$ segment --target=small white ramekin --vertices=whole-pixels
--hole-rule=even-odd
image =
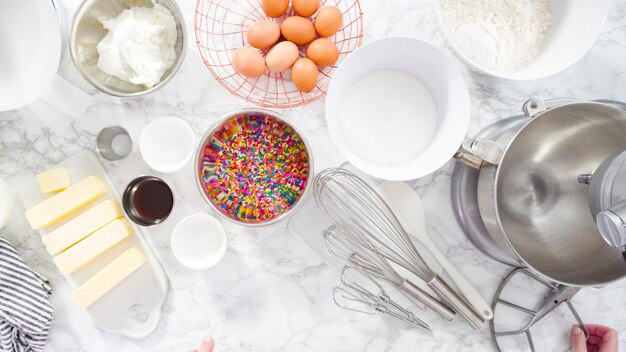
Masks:
[[[209,215],[203,214],[193,214],[180,221],[175,228],[171,240],[171,247],[175,258],[183,265],[191,269],[198,270],[202,270],[207,269],[217,264],[224,257],[227,247],[227,238],[225,230],[219,220]],[[208,248],[206,251],[201,250],[203,246]],[[198,250],[201,253],[191,253]],[[190,250],[191,245],[194,249]]]
[[[168,116],[156,119],[145,127],[141,133],[139,145],[142,157],[147,164],[154,170],[163,173],[171,173],[180,170],[190,159],[194,153],[195,149],[195,136],[192,129],[187,122],[179,118]]]

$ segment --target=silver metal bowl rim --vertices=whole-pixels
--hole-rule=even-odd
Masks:
[[[147,89],[138,92],[130,93],[122,93],[108,88],[94,81],[84,72],[79,63],[75,46],[75,42],[77,34],[77,24],[84,14],[86,4],[92,0],[83,0],[76,13],[72,22],[69,43],[70,55],[77,70],[90,84],[102,92],[120,98],[133,98],[146,95],[158,90],[164,86],[174,77],[181,67],[186,55],[187,47],[187,32],[183,14],[181,9],[175,0],[163,0],[169,2],[176,11],[172,15],[181,23],[181,29],[178,33],[182,36],[182,45],[180,55],[178,55],[175,63],[169,75],[163,79],[157,84]]]
[[[532,265],[516,250],[503,227],[498,204],[498,193],[497,186],[500,181],[502,167],[498,164],[495,171],[495,175],[493,183],[494,187],[493,194],[493,205],[495,208],[495,219],[498,227],[505,241],[509,248],[526,267],[531,268],[534,272],[539,273],[543,276],[554,282],[565,285],[575,287],[596,287],[599,285],[587,285],[575,284],[556,279],[545,274]],[[594,105],[616,110],[624,114],[626,113],[618,108],[609,104],[593,101],[580,100],[563,104],[546,110],[534,116],[519,129],[504,148],[502,155],[504,157],[512,147],[513,144],[518,138],[530,123],[539,118],[545,118],[546,113],[554,109],[574,105]],[[620,281],[625,277],[621,277],[603,283],[600,285],[605,285]]]
[[[281,114],[270,109],[258,108],[244,108],[223,115],[216,121],[212,124],[199,141],[195,155],[194,162],[194,172],[196,184],[203,199],[209,206],[213,210],[222,218],[232,223],[248,227],[264,227],[274,224],[291,216],[302,206],[312,191],[311,187],[314,174],[314,164],[312,150],[304,134],[291,123]],[[204,147],[211,136],[229,120],[232,118],[247,113],[260,113],[268,115],[278,120],[292,128],[305,145],[309,161],[309,172],[306,185],[303,193],[293,206],[281,214],[268,221],[262,222],[246,222],[235,219],[227,215],[213,203],[206,194],[203,188],[200,176],[199,163]]]

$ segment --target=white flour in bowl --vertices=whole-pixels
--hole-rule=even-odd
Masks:
[[[434,136],[437,125],[438,116],[436,103],[428,88],[421,82],[409,74],[399,70],[381,70],[367,74],[354,83],[346,93],[341,106],[339,124],[349,147],[359,158],[380,166],[397,166],[411,161],[427,148]]]
[[[515,72],[524,68],[539,52],[551,23],[551,17],[548,0],[440,0],[439,3],[443,25],[457,48],[472,61],[482,68],[494,71],[507,72]]]

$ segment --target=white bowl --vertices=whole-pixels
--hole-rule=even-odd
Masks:
[[[560,73],[575,64],[592,48],[602,31],[608,13],[611,0],[584,1],[574,0],[549,0],[549,6],[552,17],[552,21],[541,49],[537,56],[522,70],[515,72],[501,72],[484,68],[474,62],[469,58],[456,46],[442,20],[441,11],[438,5],[437,10],[440,25],[443,29],[445,36],[457,55],[474,70],[496,77],[515,80],[532,80],[545,78]]]
[[[195,214],[189,216],[184,219],[175,227],[171,241],[171,246],[174,256],[180,263],[189,268],[196,270],[201,270],[209,268],[215,265],[222,259],[225,254],[227,246],[227,239],[225,231],[220,222],[215,218],[211,216],[203,214]]]
[[[63,53],[63,37],[61,29],[64,8],[54,6],[59,4],[53,1],[27,0],[5,1],[0,2],[0,75],[0,111],[7,111],[19,108],[34,101],[43,94],[57,72]]]
[[[141,133],[139,145],[141,154],[144,160],[153,170],[164,173],[171,173],[181,169],[190,159],[194,152],[195,148],[195,136],[189,124],[180,118],[172,117],[161,117],[148,124]]]
[[[388,37],[367,43],[355,51],[344,60],[334,75],[329,88],[326,103],[326,119],[332,139],[349,162],[364,172],[378,178],[389,180],[409,180],[425,176],[437,170],[452,158],[465,138],[470,118],[470,103],[469,94],[463,76],[450,59],[430,44],[410,37]],[[407,162],[390,165],[377,163],[361,156],[346,140],[346,133],[355,132],[343,130],[339,121],[342,102],[349,88],[362,77],[379,70],[395,70],[407,73],[422,83],[430,92],[437,108],[437,121],[433,138],[424,150]]]
[[[13,211],[13,196],[11,191],[7,183],[0,177],[0,229],[4,227],[10,219]]]

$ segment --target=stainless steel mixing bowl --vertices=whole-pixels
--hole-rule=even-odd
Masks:
[[[571,102],[547,110],[542,102],[535,100],[526,105],[526,113],[530,118],[493,141],[476,139],[464,144],[465,148],[474,155],[458,155],[466,160],[473,156],[479,159],[472,165],[480,167],[477,195],[480,215],[489,234],[495,243],[513,258],[553,281],[571,286],[600,286],[626,277],[626,261],[622,249],[612,247],[604,241],[597,228],[587,201],[587,186],[578,182],[578,176],[596,169],[606,158],[620,150],[626,149],[626,112],[609,105],[592,102]]]
[[[201,195],[205,202],[217,213],[225,219],[236,224],[251,227],[257,227],[271,225],[283,220],[291,216],[300,208],[311,192],[314,169],[313,153],[310,145],[303,134],[282,116],[272,110],[259,108],[251,108],[241,110],[226,114],[216,121],[208,130],[200,140],[196,153],[194,164],[196,184]],[[207,195],[202,177],[202,167],[205,146],[213,140],[226,124],[243,115],[265,115],[275,119],[288,126],[294,131],[297,136],[303,143],[307,153],[309,166],[308,169],[308,180],[303,192],[292,206],[282,213],[269,220],[261,222],[251,221],[245,221],[233,216],[215,204],[214,200]]]
[[[148,94],[159,89],[168,83],[179,69],[182,64],[186,50],[186,33],[183,15],[175,0],[155,0],[155,2],[167,8],[172,14],[176,22],[178,36],[175,46],[176,60],[172,66],[164,73],[160,82],[152,87],[148,88],[143,85],[139,85],[124,81],[103,72],[97,68],[98,55],[97,46],[108,32],[102,25],[100,21],[116,17],[125,9],[138,6],[149,7],[153,6],[152,0],[85,0],[76,13],[71,30],[70,39],[70,52],[73,61],[79,72],[95,87],[101,91],[117,97],[136,97]]]

